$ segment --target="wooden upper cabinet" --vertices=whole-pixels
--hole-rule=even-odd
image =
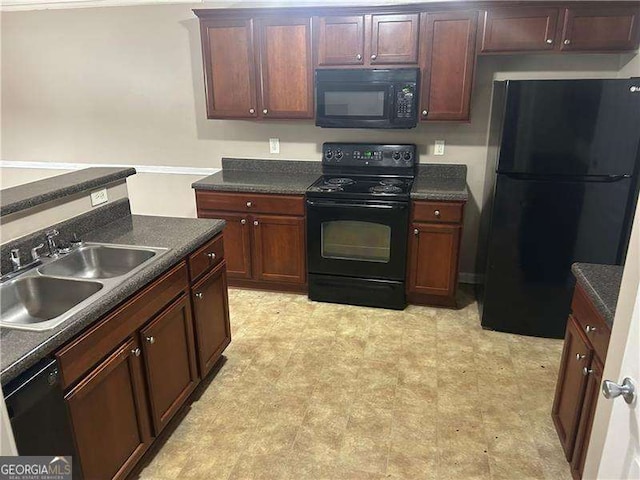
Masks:
[[[313,79],[313,62],[311,46],[311,17],[270,17],[257,20],[259,34],[261,77],[261,115],[267,118],[314,118]]]
[[[253,21],[249,19],[207,19],[202,21],[201,28],[207,107],[207,118],[251,118],[257,116],[256,88],[256,73],[253,42]]]
[[[460,11],[423,14],[421,38],[421,62],[422,70],[420,119],[425,120],[452,120],[465,121],[469,119],[471,94],[473,81],[475,60],[475,47],[477,24],[477,11]]]
[[[375,65],[406,64],[416,64],[418,59],[419,14],[377,14],[371,15],[371,28],[369,54],[370,64]]]
[[[364,64],[364,15],[358,15],[356,16],[330,16],[318,18],[317,22],[318,36],[317,44],[318,66],[360,65]]]
[[[532,51],[541,51],[554,50],[556,43],[556,35],[559,12],[558,8],[530,7],[507,7],[490,9],[484,12],[481,44],[479,49],[480,53],[490,53]]]
[[[567,8],[565,12],[561,46],[562,51],[606,51],[610,50],[619,51],[636,49],[638,46],[640,30],[638,24],[640,11],[639,7],[601,7]]]

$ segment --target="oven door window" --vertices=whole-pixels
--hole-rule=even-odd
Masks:
[[[389,85],[366,84],[360,85],[326,85],[318,86],[318,108],[325,118],[343,119],[350,118],[377,120],[387,118],[389,107],[388,93]]]
[[[391,248],[391,226],[369,222],[342,220],[335,220],[321,223],[321,254],[323,258],[386,263],[390,262]]]

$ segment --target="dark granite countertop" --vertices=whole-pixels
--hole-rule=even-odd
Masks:
[[[136,170],[132,168],[108,167],[93,167],[9,188],[0,191],[0,216],[11,214],[54,200],[83,191],[91,190],[135,174]]]
[[[614,319],[622,277],[624,266],[581,263],[574,263],[572,266],[572,271],[579,285],[583,288],[598,310],[603,316],[607,324],[612,327]]]
[[[468,190],[466,180],[467,169],[466,165],[430,164],[420,164],[418,170],[411,194],[411,198],[415,200],[458,201],[468,201]]]
[[[306,190],[321,174],[320,162],[306,161],[237,159],[222,158],[223,170],[193,183],[192,188],[202,190],[261,193],[286,194],[304,194]]]
[[[211,237],[220,232],[225,224],[223,220],[162,217],[150,216],[128,215],[112,222],[86,236],[85,241],[170,248],[167,252],[125,281],[121,283],[110,292],[54,329],[48,331],[36,332],[4,328],[0,329],[0,381],[4,384],[12,379],[71,339],[131,295],[149,283]]]

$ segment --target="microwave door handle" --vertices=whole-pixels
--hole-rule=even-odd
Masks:
[[[389,86],[388,93],[389,97],[388,98],[388,108],[387,117],[393,122],[396,118],[397,113],[395,110],[395,85],[391,84]]]

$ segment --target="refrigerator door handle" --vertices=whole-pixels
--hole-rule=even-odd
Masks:
[[[528,174],[503,172],[497,171],[497,174],[518,180],[525,180],[551,182],[593,182],[610,183],[626,179],[632,178],[632,175],[628,174],[610,175],[586,175],[582,176],[578,175],[550,175]]]

